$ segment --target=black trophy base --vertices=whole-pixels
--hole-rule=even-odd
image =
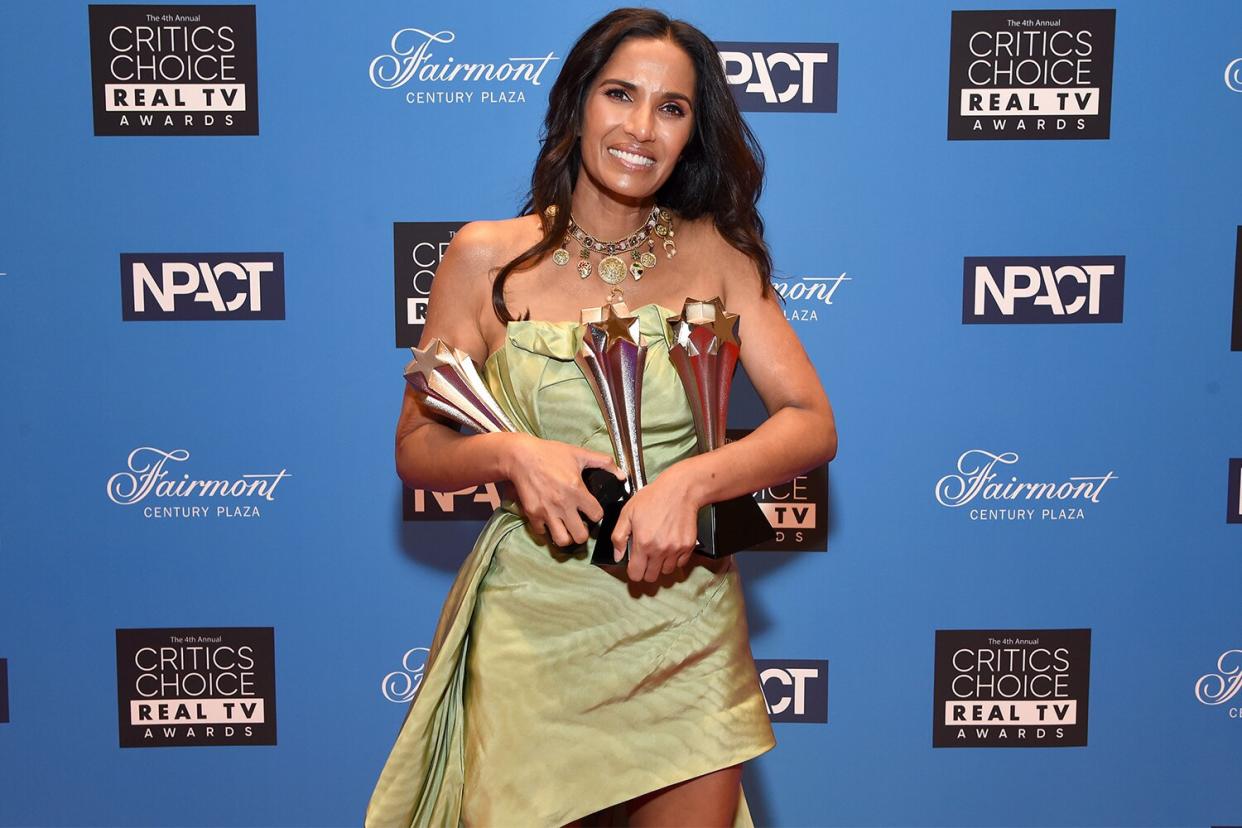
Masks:
[[[718,559],[775,539],[775,532],[761,508],[752,495],[747,494],[704,507],[699,513],[699,540],[694,552],[709,558]]]
[[[620,560],[614,559],[615,550],[611,537],[623,506],[631,496],[627,483],[620,480],[609,471],[597,468],[586,468],[582,474],[585,485],[603,508],[604,514],[599,522],[585,520],[589,532],[595,543],[591,557],[591,563],[600,566],[620,566],[628,564],[628,545]]]

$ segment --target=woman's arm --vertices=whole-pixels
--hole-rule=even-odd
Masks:
[[[456,424],[427,408],[407,384],[396,431],[396,464],[398,475],[407,487],[439,491],[456,491],[472,486],[508,478],[506,445],[514,435],[504,433],[462,435]],[[462,349],[481,365],[488,355],[488,346],[479,326],[483,300],[490,290],[489,270],[494,266],[495,233],[485,223],[477,222],[466,225],[457,232],[438,266],[428,301],[427,314],[419,347],[426,347],[431,340],[438,337],[453,347]]]
[[[741,360],[770,417],[746,437],[707,453],[695,455],[670,467],[694,504],[702,505],[717,502],[785,482],[833,458],[838,448],[834,415],[815,368],[785,317],[775,294],[760,298],[758,275],[750,259],[721,241],[715,255],[726,264],[721,296],[727,310],[740,315],[739,332]]]

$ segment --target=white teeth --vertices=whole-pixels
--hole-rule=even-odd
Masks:
[[[631,164],[646,166],[650,166],[654,164],[654,160],[646,157],[623,151],[612,148],[609,148],[609,153]]]

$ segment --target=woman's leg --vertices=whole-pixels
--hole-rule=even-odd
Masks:
[[[733,824],[735,812],[738,804],[741,778],[741,765],[736,765],[679,783],[632,800],[629,805],[629,828],[730,828]]]

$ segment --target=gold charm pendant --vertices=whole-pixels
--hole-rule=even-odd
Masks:
[[[553,254],[553,261],[558,266],[564,266],[568,264],[570,257],[569,251],[563,247],[556,250]]]
[[[625,263],[619,256],[611,255],[604,258],[599,264],[599,275],[602,280],[609,284],[618,284],[626,278],[627,268]]]

